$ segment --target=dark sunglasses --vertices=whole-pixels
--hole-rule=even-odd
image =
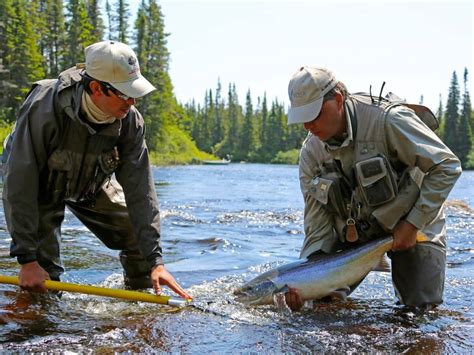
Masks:
[[[125,101],[129,100],[131,97],[124,94],[106,82],[98,81],[102,86],[109,90],[113,92],[116,96]]]
[[[86,73],[81,73],[81,76],[88,78],[90,80],[98,82],[102,87],[113,92],[115,96],[116,96],[125,101],[129,100],[131,97],[124,94],[109,84],[105,82],[98,80],[90,76]]]

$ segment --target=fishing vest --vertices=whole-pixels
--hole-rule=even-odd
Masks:
[[[365,241],[392,231],[400,219],[407,215],[419,197],[420,188],[424,175],[418,167],[406,167],[396,159],[390,159],[384,129],[387,117],[393,108],[401,105],[409,106],[392,94],[385,98],[376,99],[366,94],[359,93],[350,96],[346,101],[345,106],[350,118],[353,135],[353,145],[342,149],[349,149],[354,162],[349,172],[344,173],[340,160],[332,156],[330,151],[326,158],[316,163],[315,175],[311,182],[309,193],[335,217],[335,227],[339,235],[348,241]],[[437,128],[437,120],[428,108],[420,105],[412,105],[416,110],[417,115],[433,129]],[[322,150],[327,147],[321,142]]]
[[[120,135],[122,124],[121,120],[117,120],[111,124],[101,125],[97,131],[79,117],[79,110],[69,105],[63,108],[61,136],[59,145],[52,153],[48,159],[48,172],[45,198],[51,201],[69,200],[76,202],[93,200],[104,184],[118,167],[120,162],[119,153],[116,145]],[[78,106],[82,95],[82,88],[77,86],[77,89],[62,93],[62,95],[75,95]],[[60,97],[59,102],[72,102],[69,97]]]
[[[67,200],[76,202],[83,201],[92,201],[105,183],[119,166],[120,160],[117,145],[122,126],[122,120],[117,120],[111,124],[100,126],[100,130],[96,131],[79,117],[80,113],[78,107],[82,93],[82,86],[76,85],[56,93],[53,101],[54,109],[47,114],[54,114],[57,126],[48,143],[49,153],[47,164],[40,173],[40,183],[41,189],[38,198],[39,204],[55,204]],[[58,86],[58,79],[46,79],[35,82],[28,96],[36,86]],[[11,146],[15,133],[15,128],[7,138],[5,145],[4,156],[8,157]]]

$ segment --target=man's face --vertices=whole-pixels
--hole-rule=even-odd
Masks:
[[[115,90],[114,90],[107,86],[103,86],[100,82],[94,81],[89,85],[91,85],[92,93],[91,97],[94,103],[105,113],[118,119],[122,119],[125,118],[130,110],[131,106],[135,104],[136,100],[133,98],[129,98],[125,99],[122,97],[126,96]]]
[[[332,138],[341,138],[346,129],[346,121],[343,106],[343,95],[338,93],[335,98],[325,101],[322,106],[319,114],[316,118],[309,122],[304,123],[304,128],[323,141],[327,141]]]

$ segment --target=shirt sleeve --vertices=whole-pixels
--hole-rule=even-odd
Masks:
[[[122,164],[116,172],[117,181],[122,185],[130,218],[135,232],[138,237],[140,250],[151,267],[158,265],[163,264],[162,255],[162,250],[160,242],[160,219],[158,201],[155,189],[145,138],[145,128],[143,119],[137,110],[133,109],[131,116],[127,118],[123,127],[124,131],[122,137],[119,142],[119,152]]]
[[[420,195],[414,206],[408,214],[406,220],[421,230],[436,217],[448,195],[462,171],[460,161],[432,130],[426,126],[412,110],[403,106],[398,106],[389,112],[385,125],[385,129],[387,141],[387,147],[391,155],[409,167],[417,167],[425,174],[420,189]]]
[[[335,240],[337,240],[337,236],[334,230],[334,219],[320,202],[315,199],[311,193],[311,181],[315,176],[317,168],[325,159],[326,153],[322,144],[317,137],[310,135],[304,143],[300,153],[299,168],[300,187],[302,192],[305,204],[304,213],[304,224],[305,238],[301,252],[299,257],[304,258],[319,250],[329,252]]]
[[[20,264],[35,261],[39,241],[38,236],[39,211],[38,206],[40,173],[47,163],[48,147],[59,131],[55,120],[53,100],[54,92],[53,87],[45,88],[40,85],[36,85],[29,94],[20,109],[16,124],[11,136],[11,146],[6,166],[3,195],[4,212],[9,232],[12,239],[10,251],[10,255],[17,258]]]

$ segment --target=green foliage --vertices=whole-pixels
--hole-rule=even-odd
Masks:
[[[306,133],[302,125],[287,125],[287,117],[284,111],[284,104],[274,101],[268,111],[266,95],[262,101],[259,97],[255,109],[249,90],[246,96],[245,108],[240,106],[237,97],[235,85],[230,83],[226,103],[220,97],[220,82],[218,82],[216,93],[216,99],[212,101],[212,90],[206,91],[203,107],[197,106],[194,101],[184,107],[191,120],[191,124],[186,126],[191,128],[185,128],[196,142],[199,148],[220,157],[231,155],[234,161],[261,162],[293,162],[298,159],[292,159],[292,153],[288,156],[282,155],[285,151],[299,150]],[[222,138],[217,141],[217,126]]]
[[[467,158],[467,161],[465,165],[465,169],[474,169],[474,149],[472,149],[469,154]]]
[[[100,0],[68,0],[64,1],[60,0],[1,0],[0,8],[0,122],[11,122],[15,120],[20,105],[33,82],[48,76],[53,77],[78,62],[84,62],[84,47],[103,39],[104,27],[100,10]],[[148,146],[152,150],[156,150],[153,161],[163,163],[188,163],[195,159],[211,159],[212,155],[199,152],[187,133],[177,126],[190,127],[191,121],[183,107],[178,104],[173,94],[173,87],[168,72],[169,55],[161,10],[156,0],[142,0],[135,24],[135,32],[130,35],[136,42],[136,49],[142,73],[156,86],[157,90],[139,101],[137,105],[145,120]],[[109,26],[108,31],[109,38],[118,39],[125,43],[129,39],[128,12],[128,2],[124,0],[107,0],[105,6]]]
[[[454,153],[458,154],[457,148],[457,144],[459,117],[459,110],[460,94],[458,81],[457,77],[456,72],[453,72],[451,83],[449,90],[448,99],[446,108],[446,112],[444,129],[444,133],[443,140],[446,144]]]
[[[106,0],[104,8],[108,26],[108,38],[125,42],[132,39],[142,72],[158,89],[138,101],[137,106],[146,121],[146,139],[155,164],[190,163],[194,159],[211,159],[213,155],[224,157],[229,154],[238,161],[297,164],[299,150],[306,133],[302,125],[288,125],[284,103],[267,100],[266,95],[254,101],[248,91],[243,108],[239,103],[235,84],[229,84],[227,95],[223,92],[219,79],[215,90],[206,90],[203,105],[197,104],[193,101],[182,106],[176,100],[168,70],[169,54],[163,14],[157,0],[141,0],[132,32],[128,31],[128,0]],[[0,5],[0,122],[13,122],[23,99],[34,81],[47,77],[55,77],[62,71],[83,60],[85,47],[104,38],[104,27],[100,7],[102,0],[1,0]],[[453,75],[445,111],[440,96],[440,106],[437,113],[441,126],[437,133],[460,158],[465,168],[474,168],[474,120],[467,84],[467,69],[464,73],[464,93],[461,97],[456,71]]]
[[[73,66],[79,61],[83,61],[83,54],[86,47],[98,41],[99,39],[91,21],[96,19],[89,18],[87,0],[68,0],[67,9],[66,31],[68,32],[66,48],[67,46],[67,51],[64,58],[64,67],[67,68]]]
[[[464,91],[462,97],[460,91],[456,72],[453,72],[451,83],[449,90],[446,111],[442,124],[443,140],[454,153],[458,156],[461,161],[463,168],[472,168],[473,145],[472,128],[473,121],[470,97],[467,84],[468,78],[468,72],[465,68],[464,75]]]
[[[0,121],[0,144],[1,142],[0,151],[0,155],[2,151],[3,153],[3,143],[5,139],[8,135],[13,129],[13,123],[7,123],[3,121]]]
[[[299,154],[300,150],[298,149],[291,149],[293,150],[285,151],[286,152],[279,151],[276,155],[272,160],[271,163],[280,164],[298,164],[299,160]]]
[[[213,155],[200,151],[196,146],[189,136],[175,125],[167,125],[164,126],[158,139],[159,143],[154,151],[151,152],[150,156],[153,163],[159,165],[184,164],[188,164],[208,159],[214,159]]]

